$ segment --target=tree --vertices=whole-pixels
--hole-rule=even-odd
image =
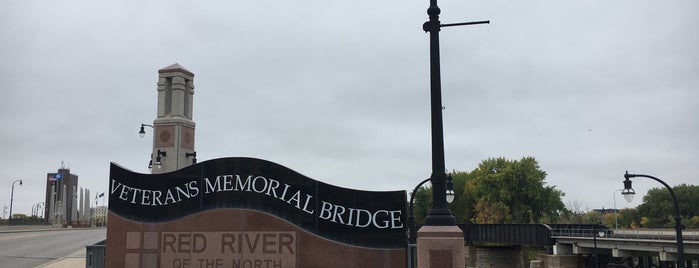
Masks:
[[[482,161],[477,168],[469,172],[453,172],[449,174],[453,179],[456,196],[450,207],[458,222],[519,223],[538,223],[544,219],[548,222],[558,222],[560,214],[568,212],[560,198],[565,195],[553,186],[547,186],[545,182],[546,172],[542,171],[534,157],[525,157],[519,160],[508,160],[504,158],[492,158]],[[431,193],[430,187],[424,187],[416,192],[416,222],[422,222],[427,212],[423,207],[428,209]]]
[[[432,204],[432,194],[431,187],[423,186],[418,189],[415,194],[415,198],[413,206],[415,219],[415,223],[420,224],[424,223],[424,220],[430,209]]]
[[[540,169],[537,161],[532,157],[525,157],[519,160],[507,160],[503,158],[492,158],[483,161],[478,168],[472,171],[472,183],[473,199],[477,202],[484,200],[491,203],[502,203],[509,209],[509,217],[504,218],[502,223],[538,223],[544,217],[555,222],[560,213],[566,210],[561,199],[564,194],[553,186],[546,186],[544,181],[547,173]],[[482,212],[475,208],[476,215]]]
[[[633,208],[626,208],[620,210],[617,216],[618,216],[618,220],[619,228],[633,228],[640,227],[638,225],[641,219],[641,217],[637,209]]]
[[[500,202],[494,202],[483,199],[480,199],[476,205],[475,209],[477,213],[473,219],[473,222],[479,224],[495,224],[510,221],[510,217],[509,208],[504,204]]]
[[[674,220],[675,206],[671,194],[665,187],[661,188],[651,188],[643,198],[643,203],[637,207],[638,215],[648,219],[643,220],[641,224],[645,227],[655,228],[660,227],[674,227]],[[680,215],[683,219],[684,224],[692,222],[685,219],[690,219],[695,216],[699,216],[699,186],[682,184],[672,188],[677,198],[678,202]]]

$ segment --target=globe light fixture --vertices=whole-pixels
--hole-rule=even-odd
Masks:
[[[621,192],[622,195],[626,201],[630,203],[634,198],[636,193],[635,194],[635,190],[632,187],[632,181],[628,178],[629,175],[627,171],[625,175],[624,188]]]
[[[140,129],[138,133],[141,138],[143,138],[144,137],[146,133],[144,127],[147,126],[153,128],[154,128],[154,126],[146,124],[141,124],[141,125]]]
[[[162,164],[162,157],[166,156],[167,155],[166,151],[161,151],[159,148],[157,152],[156,161],[155,160],[154,164],[157,168],[161,168]]]
[[[454,201],[455,195],[453,188],[453,178],[450,176],[447,177],[446,188],[446,200],[448,203],[452,203]]]

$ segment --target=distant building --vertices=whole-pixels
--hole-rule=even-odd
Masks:
[[[107,225],[108,219],[107,214],[108,216],[108,211],[107,206],[98,206],[92,208],[93,214],[93,226],[99,226],[97,227],[105,226]]]
[[[74,221],[78,221],[78,212],[80,204],[77,202],[78,194],[78,176],[70,173],[70,170],[65,168],[63,163],[56,173],[47,173],[46,184],[45,203],[44,214],[48,223],[56,225],[67,225]]]
[[[601,209],[593,209],[594,212],[598,212],[602,214],[611,213],[618,213],[621,211],[618,209],[603,208]]]

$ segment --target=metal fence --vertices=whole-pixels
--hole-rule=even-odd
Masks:
[[[417,245],[415,244],[408,244],[407,251],[407,267],[410,268],[416,268],[417,266]]]
[[[86,268],[105,268],[106,244],[106,240],[102,240],[94,244],[86,246]]]

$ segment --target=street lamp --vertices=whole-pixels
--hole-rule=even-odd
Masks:
[[[147,126],[153,128],[154,128],[154,126],[146,124],[143,124],[142,122],[140,129],[138,133],[141,138],[143,138],[144,137],[146,133],[144,127]]]
[[[140,127],[140,129],[138,133],[141,138],[143,138],[144,137],[146,133],[144,127],[148,126],[149,127],[154,128],[154,126],[152,125],[144,124],[142,123]],[[149,161],[148,168],[150,170],[152,169],[153,165],[153,156],[151,153],[151,157]]]
[[[19,182],[20,186],[22,185],[22,180],[20,179],[13,181],[12,185],[11,196],[11,200],[10,211],[8,221],[8,225],[11,225],[12,217],[13,199],[14,189],[15,183]]]
[[[430,21],[423,23],[423,30],[430,33],[430,84],[431,106],[431,125],[432,147],[432,171],[431,178],[433,199],[432,206],[425,220],[425,225],[440,226],[446,226],[455,225],[456,221],[446,202],[446,185],[447,177],[445,169],[442,110],[441,87],[440,61],[439,52],[439,32],[442,27],[489,23],[489,21],[483,21],[448,24],[442,24],[439,20],[439,15],[441,12],[437,4],[437,0],[430,0],[430,4],[427,12]]]
[[[682,233],[682,227],[678,201],[676,196],[673,190],[668,184],[661,180],[655,177],[649,175],[637,174],[629,174],[627,170],[624,176],[624,189],[622,190],[622,194],[628,202],[631,202],[635,194],[635,192],[632,187],[632,182],[629,178],[642,177],[649,178],[654,180],[660,183],[668,189],[672,197],[675,209],[674,215],[676,236],[677,245],[678,263],[678,268],[686,268],[686,263],[684,257],[684,249]]]
[[[413,207],[414,203],[415,195],[419,188],[424,184],[431,180],[431,178],[427,178],[419,183],[414,189],[411,193],[410,197],[409,210],[408,224],[409,230],[408,236],[410,244],[415,244],[416,242],[415,220]],[[448,176],[446,186],[446,200],[448,203],[452,203],[454,199],[453,180],[451,176]]]
[[[167,155],[166,151],[162,151],[159,149],[158,149],[155,163],[154,164],[157,168],[161,168],[162,164],[162,157],[167,156]]]

